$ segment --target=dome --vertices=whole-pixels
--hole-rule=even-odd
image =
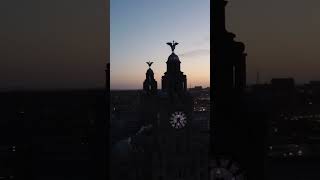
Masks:
[[[168,58],[167,64],[169,62],[180,62],[179,57],[174,53],[172,53]]]
[[[149,74],[154,74],[153,70],[150,68],[149,68],[146,73]]]

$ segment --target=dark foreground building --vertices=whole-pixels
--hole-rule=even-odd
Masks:
[[[0,177],[3,179],[31,179],[35,180],[50,179],[73,179],[77,180],[86,179],[96,179],[105,176],[106,168],[106,119],[106,98],[104,89],[99,90],[41,91],[7,92],[0,93],[0,110],[1,114],[0,147],[1,151],[0,158]]]
[[[213,89],[213,106],[212,115],[210,123],[211,139],[211,156],[210,169],[211,177],[218,180],[223,179],[236,179],[238,180],[247,179],[251,180],[264,179],[265,147],[264,142],[266,124],[265,126],[267,110],[263,106],[264,104],[246,94],[245,90],[246,86],[246,54],[244,53],[245,47],[243,43],[234,41],[235,35],[226,30],[225,21],[225,7],[228,1],[222,0],[213,0],[211,3],[211,32],[212,36],[211,43],[211,69],[212,75],[211,86]]]

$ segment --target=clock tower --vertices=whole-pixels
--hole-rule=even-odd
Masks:
[[[162,88],[158,95],[158,103],[157,120],[154,125],[155,129],[155,134],[158,150],[154,157],[155,157],[156,166],[155,169],[159,169],[155,173],[155,179],[189,179],[192,171],[192,159],[190,158],[191,150],[191,126],[193,107],[193,101],[187,90],[187,78],[181,70],[180,67],[181,62],[179,58],[174,52],[175,48],[178,44],[176,41],[166,43],[171,47],[171,53],[166,62],[167,66],[167,70],[162,77]]]
[[[146,134],[143,138],[146,143],[142,146],[140,146],[143,150],[143,158],[136,162],[134,167],[141,167],[145,172],[143,178],[155,180],[190,180],[207,179],[208,173],[208,165],[206,161],[208,159],[207,150],[208,145],[199,140],[199,129],[195,128],[193,120],[196,116],[193,113],[193,99],[187,90],[187,76],[181,70],[181,61],[174,51],[178,43],[174,41],[166,43],[171,47],[171,53],[166,62],[167,66],[167,70],[161,78],[162,86],[161,90],[157,90],[157,83],[154,77],[154,72],[150,67],[153,62],[147,62],[149,68],[146,73],[146,78],[143,84],[143,90],[141,94],[141,118],[143,127],[137,134]],[[141,141],[137,136],[134,141]],[[138,175],[136,179],[141,179]],[[138,171],[134,174],[139,174]]]
[[[181,97],[181,96],[185,95],[187,88],[187,80],[186,75],[183,74],[180,69],[180,65],[181,63],[178,56],[174,53],[175,46],[179,44],[178,43],[174,41],[166,43],[171,47],[172,52],[167,61],[167,73],[166,71],[163,77],[162,75],[162,91],[167,92],[168,94],[177,96],[177,95]]]
[[[182,134],[188,132],[190,128],[189,124],[191,120],[193,107],[192,98],[187,91],[187,78],[182,71],[181,73],[180,65],[181,63],[179,58],[174,52],[175,46],[179,44],[174,41],[166,43],[171,47],[172,52],[167,61],[167,70],[162,77],[162,89],[159,96],[159,114],[158,112],[159,120],[159,128],[164,129],[175,134]]]
[[[167,70],[162,77],[162,90],[160,98],[160,102],[165,104],[162,109],[167,112],[162,115],[165,116],[166,120],[162,119],[162,121],[167,121],[169,124],[162,123],[164,127],[162,128],[167,128],[167,125],[170,125],[170,130],[174,130],[172,132],[183,131],[189,128],[188,124],[192,115],[193,106],[191,97],[187,91],[187,78],[181,70],[180,67],[181,62],[178,56],[174,52],[175,46],[179,44],[175,41],[166,43],[171,47],[172,52],[168,59],[166,63],[167,65]]]

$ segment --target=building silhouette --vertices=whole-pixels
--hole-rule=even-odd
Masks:
[[[245,92],[246,84],[246,54],[244,53],[245,47],[243,43],[234,41],[235,35],[226,30],[225,21],[225,7],[228,1],[222,0],[214,0],[211,4],[211,48],[211,71],[212,75],[211,86],[213,90],[212,94],[213,98],[213,107],[210,125],[211,137],[211,155],[210,164],[211,168],[210,175],[213,179],[244,179],[255,180],[264,178],[264,135],[265,121],[263,118],[264,109],[261,104],[254,99],[250,98]]]

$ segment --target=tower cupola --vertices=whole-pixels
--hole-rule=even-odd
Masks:
[[[186,91],[187,89],[187,84],[186,75],[184,75],[181,71],[180,66],[181,62],[179,58],[174,52],[175,48],[179,43],[173,41],[167,43],[171,48],[172,52],[169,56],[167,62],[166,61],[167,67],[167,71],[162,78],[162,90],[167,92],[171,94],[176,94],[176,93],[180,94]]]
[[[154,78],[154,73],[152,69],[151,68],[151,64],[152,66],[153,62],[148,61],[150,62],[145,62],[148,64],[149,68],[146,73],[146,78],[143,84],[143,90],[148,94],[155,94],[157,91],[157,82]]]

